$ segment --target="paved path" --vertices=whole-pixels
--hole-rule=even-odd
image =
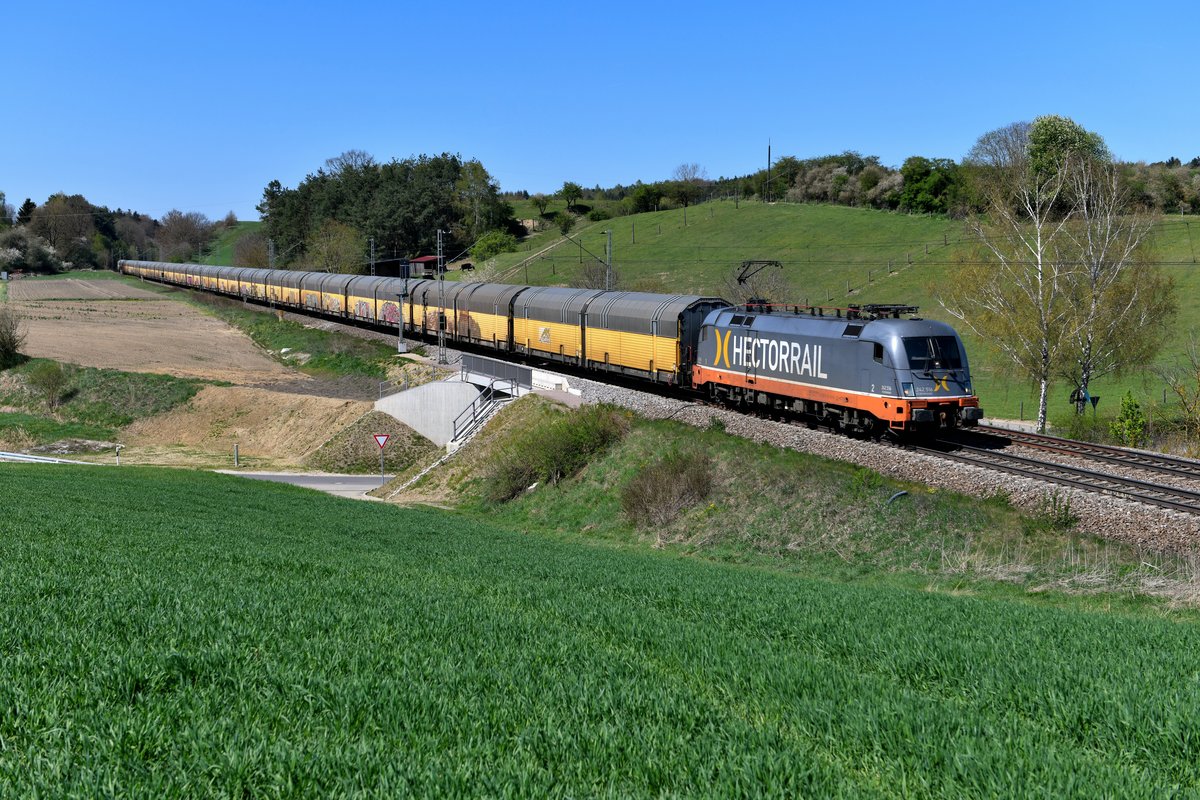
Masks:
[[[239,471],[219,470],[224,473],[254,479],[281,482],[325,492],[338,496],[354,499],[367,500],[377,500],[377,498],[369,497],[365,493],[381,486],[381,481],[379,475],[348,475],[244,472]],[[389,474],[385,479],[390,480],[395,476]]]

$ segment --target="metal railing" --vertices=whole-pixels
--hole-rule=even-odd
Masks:
[[[504,403],[511,401],[516,387],[513,382],[505,379],[496,379],[491,382],[470,405],[454,420],[452,441],[460,441],[471,433],[488,418],[490,412],[495,404]]]
[[[533,372],[531,368],[494,359],[468,354],[462,354],[461,367],[462,372],[469,372],[509,382],[513,388],[532,389],[532,376]]]

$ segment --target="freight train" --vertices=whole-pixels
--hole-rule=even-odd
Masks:
[[[955,330],[945,323],[917,318],[915,307],[875,305],[836,310],[757,304],[738,308],[717,297],[446,281],[375,277],[293,271],[123,260],[118,267],[126,274],[367,325],[393,327],[409,336],[436,336],[440,329],[448,342],[469,345],[509,357],[559,362],[587,370],[693,390],[715,400],[772,414],[793,415],[849,433],[875,436],[974,426],[984,416],[972,388],[965,350]]]

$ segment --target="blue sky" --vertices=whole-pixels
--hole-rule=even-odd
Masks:
[[[6,83],[0,118],[0,189],[15,206],[28,196],[40,203],[56,191],[82,194],[91,202],[160,216],[172,208],[253,219],[265,185],[274,178],[291,187],[345,149],[363,149],[381,161],[449,151],[480,160],[505,190],[555,191],[566,179],[590,186],[665,179],[679,163],[698,162],[711,177],[748,173],[765,165],[768,140],[775,155],[806,157],[853,149],[897,167],[910,154],[961,159],[982,132],[1047,113],[1064,114],[1103,136],[1119,158],[1136,161],[1200,156],[1199,12],[1193,3],[971,3],[577,2],[532,3],[272,2],[143,3],[114,2],[14,3],[2,12]]]

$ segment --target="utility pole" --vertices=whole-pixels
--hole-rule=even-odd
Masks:
[[[446,323],[445,308],[443,237],[443,231],[439,229],[437,233],[437,258],[439,311],[437,336],[438,340],[438,364],[447,364],[448,360],[446,355],[445,332]]]
[[[771,179],[771,144],[769,138],[768,145],[767,176],[766,183],[766,202],[770,203],[771,199],[770,195]]]
[[[605,230],[606,236],[605,261],[606,265],[605,282],[605,289],[612,291],[612,229]]]
[[[375,251],[375,241],[374,237],[370,237],[370,274],[373,278],[376,274]]]
[[[274,240],[269,238],[268,243],[269,267],[271,269],[275,269],[276,253]]]

